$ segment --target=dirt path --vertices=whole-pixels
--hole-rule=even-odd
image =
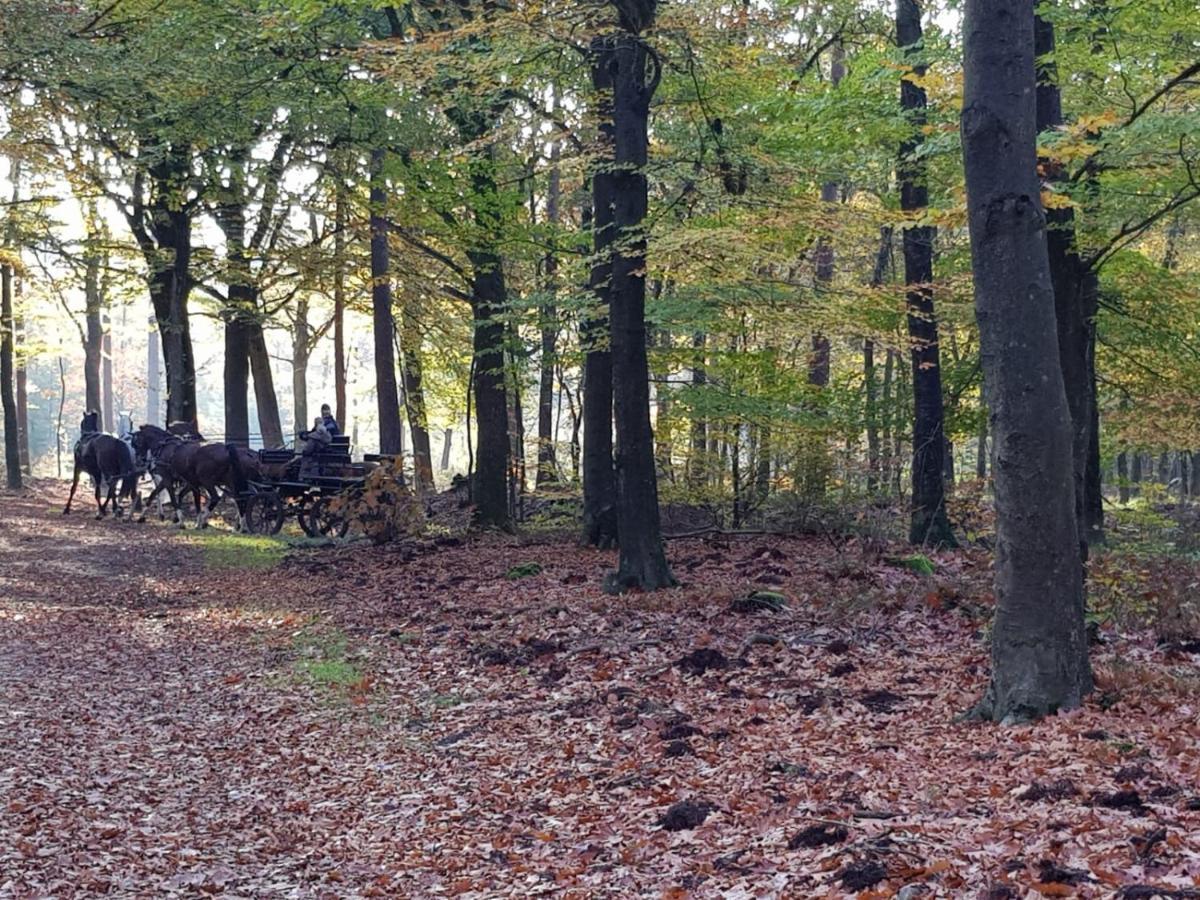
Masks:
[[[955,591],[983,590],[987,565],[963,556],[940,559],[939,593],[912,572],[856,566],[818,541],[687,542],[671,545],[674,566],[689,588],[615,602],[594,588],[611,558],[563,544],[524,545],[514,540],[432,544],[419,556],[402,547],[301,551],[284,559],[270,542],[179,534],[169,527],[62,518],[45,491],[0,501],[0,898],[157,895],[253,897],[741,897],[852,896],[864,885],[887,897],[912,884],[937,897],[1050,895],[1104,898],[1140,882],[1182,889],[1200,881],[1200,771],[1196,695],[1178,673],[1193,660],[1162,659],[1140,643],[1113,645],[1097,657],[1104,672],[1123,659],[1123,692],[1065,718],[1014,731],[953,724],[987,674],[978,621],[956,610]],[[794,600],[785,612],[737,613],[729,601],[765,584]],[[664,829],[672,805],[688,799],[704,809],[690,828]]]

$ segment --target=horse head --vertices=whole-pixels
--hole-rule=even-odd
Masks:
[[[98,411],[88,409],[85,413],[81,421],[80,430],[81,436],[85,436],[98,433],[100,432],[100,415]]]

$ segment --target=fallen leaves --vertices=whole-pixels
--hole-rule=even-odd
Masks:
[[[1122,691],[1115,703],[1009,730],[953,722],[986,682],[986,649],[977,633],[988,568],[959,553],[936,558],[938,578],[961,578],[930,604],[927,574],[848,561],[817,539],[691,539],[672,543],[690,583],[677,590],[613,601],[597,589],[611,556],[562,544],[523,545],[502,537],[422,548],[348,547],[291,555],[268,573],[206,569],[201,551],[169,529],[58,518],[38,497],[7,499],[0,557],[9,576],[0,605],[0,821],[0,896],[86,893],[251,896],[790,896],[959,897],[972,896],[1188,896],[1200,877],[1200,774],[1196,698],[1154,682]],[[1147,667],[1178,665],[1136,635],[1096,650]],[[751,597],[766,576],[789,601],[731,610],[733,599]],[[504,577],[523,560],[537,564],[518,580]],[[751,640],[767,622],[773,640]]]

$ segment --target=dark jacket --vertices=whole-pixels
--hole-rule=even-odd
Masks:
[[[338,424],[332,415],[322,417],[322,424],[331,437],[340,435],[341,433]]]

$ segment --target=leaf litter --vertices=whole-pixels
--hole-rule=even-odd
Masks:
[[[1195,896],[1200,882],[1200,774],[1197,697],[1171,678],[1124,687],[1116,701],[1013,730],[955,723],[987,681],[984,622],[927,600],[929,575],[889,566],[849,566],[819,539],[684,539],[669,548],[688,584],[677,590],[613,600],[598,590],[612,554],[500,537],[408,547],[355,545],[293,552],[268,571],[209,567],[198,547],[169,528],[59,517],[44,489],[5,498],[0,598],[0,896],[173,895],[187,896],[736,897]],[[964,595],[987,596],[987,560],[962,552],[936,556],[938,577],[959,577]],[[1113,658],[1166,667],[1151,638],[1129,634],[1096,649],[1098,668]],[[730,608],[783,559],[790,574],[771,588],[788,601],[751,616]],[[541,568],[509,580],[515,558]]]

